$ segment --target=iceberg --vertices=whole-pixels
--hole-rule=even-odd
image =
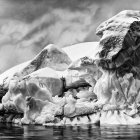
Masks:
[[[92,124],[98,124],[102,125],[107,124],[112,124],[129,125],[140,124],[140,75],[139,77],[140,65],[139,55],[140,35],[139,31],[140,27],[140,11],[126,10],[119,13],[110,19],[100,24],[97,29],[96,33],[100,38],[99,42],[88,42],[77,44],[61,49],[52,44],[47,46],[33,59],[8,70],[0,75],[1,92],[0,117],[0,122],[10,122],[24,124],[38,124],[47,126],[60,125],[69,125]]]

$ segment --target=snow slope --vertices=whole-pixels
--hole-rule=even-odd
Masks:
[[[97,52],[98,48],[97,50],[98,46],[98,42],[83,42],[85,43],[81,43],[70,46],[63,48],[64,51],[68,54],[72,61],[74,61],[78,59],[79,58],[86,56],[90,56],[94,57]]]
[[[86,43],[81,43],[70,46],[63,48],[64,51],[68,54],[72,61],[74,61],[78,59],[79,58],[86,56],[90,56],[94,57],[98,49],[97,50],[98,42],[84,42]],[[26,61],[28,62],[25,62],[21,64],[17,65],[6,71],[0,75],[0,84],[4,83],[3,82],[3,78],[4,79],[7,77],[11,78],[10,77],[16,72],[14,71],[17,71],[23,68],[28,65],[30,61]]]

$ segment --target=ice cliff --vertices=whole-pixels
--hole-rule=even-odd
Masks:
[[[33,59],[4,73],[0,77],[2,98],[0,106],[1,120],[3,122],[10,122],[24,124],[62,125],[74,125],[94,123],[107,124],[121,124],[125,125],[136,124],[140,124],[140,78],[139,74],[140,70],[140,62],[139,57],[140,49],[140,12],[138,11],[127,10],[119,13],[110,19],[100,24],[95,33],[100,37],[99,43],[83,43],[61,49],[54,45],[50,45],[45,48]]]

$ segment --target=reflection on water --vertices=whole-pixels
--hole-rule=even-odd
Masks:
[[[102,126],[89,125],[75,126],[53,127],[33,126],[34,125],[27,126],[23,126],[8,124],[0,124],[0,140],[5,139],[3,140],[16,139],[22,139],[29,140],[27,139],[40,140],[93,140],[97,139],[95,140],[113,139],[111,140],[118,139],[123,139],[130,140],[128,139],[139,140],[140,138],[140,127],[139,125],[131,126],[122,126],[118,125]]]

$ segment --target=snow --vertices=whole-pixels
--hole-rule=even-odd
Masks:
[[[28,74],[32,77],[48,77],[55,78],[59,78],[55,70],[54,70],[50,68],[46,67],[47,68],[43,68],[31,73],[32,74]]]
[[[74,61],[82,57],[87,56],[91,56],[91,57],[95,56],[98,50],[97,48],[98,46],[98,42],[83,42],[85,43],[81,43],[70,46],[63,48],[64,51],[68,54],[72,61]]]
[[[6,71],[0,75],[0,86],[3,82],[3,79],[7,78],[5,77],[11,78],[9,77],[13,76],[14,73],[19,71],[21,69],[28,65],[30,61],[29,61],[22,63],[11,68]]]
[[[83,42],[85,43],[81,43],[73,45],[63,48],[63,49],[68,55],[71,59],[73,61],[77,60],[79,58],[86,56],[93,56],[91,57],[95,56],[95,53],[96,55],[98,48],[97,50],[98,42]],[[16,72],[28,65],[30,61],[26,61],[28,62],[25,62],[21,64],[17,65],[6,71],[0,75],[0,86],[3,83],[3,79],[7,78],[5,77],[10,77]],[[62,72],[57,72],[61,74],[59,75],[62,75]]]

